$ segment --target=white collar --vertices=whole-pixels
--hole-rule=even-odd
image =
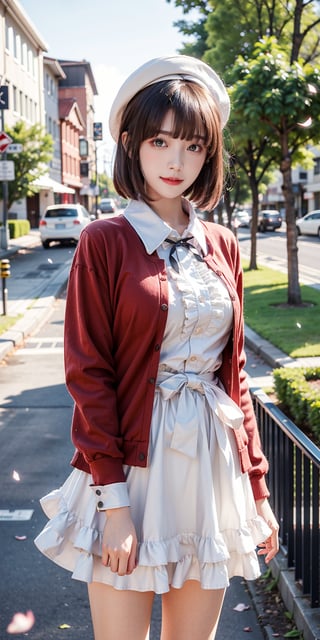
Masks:
[[[141,201],[131,200],[128,205],[123,214],[127,220],[134,229],[142,241],[148,254],[152,255],[168,237],[177,240],[181,237],[186,237],[192,235],[200,247],[205,256],[207,252],[207,246],[203,227],[196,215],[192,206],[188,200],[183,199],[183,203],[184,209],[189,216],[189,223],[187,229],[183,232],[182,236],[167,223],[160,218],[145,202]]]

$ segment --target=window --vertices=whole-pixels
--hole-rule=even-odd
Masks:
[[[320,158],[315,158],[314,161],[314,175],[320,175]]]
[[[13,85],[12,89],[13,101],[13,111],[16,112],[18,111],[17,96],[17,87]]]
[[[24,112],[23,94],[23,93],[21,90],[19,93],[19,101],[20,111],[20,115],[23,116]]]
[[[22,62],[23,66],[27,69],[27,44],[24,42],[22,46]]]
[[[13,29],[13,54],[15,59],[17,59],[17,35],[15,31]]]
[[[299,181],[307,181],[307,172],[305,171],[299,171]]]
[[[13,53],[13,47],[14,49],[13,41],[14,35],[12,26],[10,26],[6,21],[6,49],[11,53]]]
[[[16,57],[19,63],[21,63],[21,39],[20,34],[16,33],[15,38],[16,45],[15,43],[15,45]]]

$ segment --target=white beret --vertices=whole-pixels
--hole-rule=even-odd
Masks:
[[[113,102],[109,118],[109,129],[114,140],[118,142],[120,124],[122,115],[125,108],[129,102],[139,91],[148,86],[157,82],[168,79],[184,79],[192,81],[207,88],[215,101],[220,113],[222,129],[224,127],[229,117],[230,111],[230,102],[228,94],[222,81],[215,71],[208,65],[202,61],[193,57],[181,55],[156,58],[149,61],[140,67],[129,76],[120,88]]]

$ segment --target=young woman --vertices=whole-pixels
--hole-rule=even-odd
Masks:
[[[150,60],[127,79],[115,99],[110,116],[110,130],[117,143],[113,180],[118,193],[131,200],[123,214],[111,219],[95,221],[84,230],[75,254],[69,280],[65,324],[66,384],[75,402],[71,436],[76,448],[72,463],[75,468],[64,485],[41,500],[50,521],[35,542],[43,553],[73,573],[73,577],[88,582],[95,640],[145,640],[148,636],[154,593],[162,594],[162,640],[214,640],[226,586],[235,574],[254,580],[259,574],[256,546],[268,563],[278,550],[278,526],[268,502],[268,491],[264,479],[268,466],[262,450],[245,374],[241,269],[238,243],[230,231],[218,225],[199,221],[192,206],[211,210],[220,200],[223,187],[223,151],[222,130],[229,116],[229,100],[225,87],[214,71],[201,61],[183,55]]]

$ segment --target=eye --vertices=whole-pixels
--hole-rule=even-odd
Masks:
[[[188,150],[192,151],[193,152],[198,152],[198,153],[202,152],[203,148],[200,144],[194,143],[193,143],[188,146]]]
[[[160,148],[162,148],[166,146],[166,143],[164,139],[159,137],[152,139],[151,142],[152,146]]]

